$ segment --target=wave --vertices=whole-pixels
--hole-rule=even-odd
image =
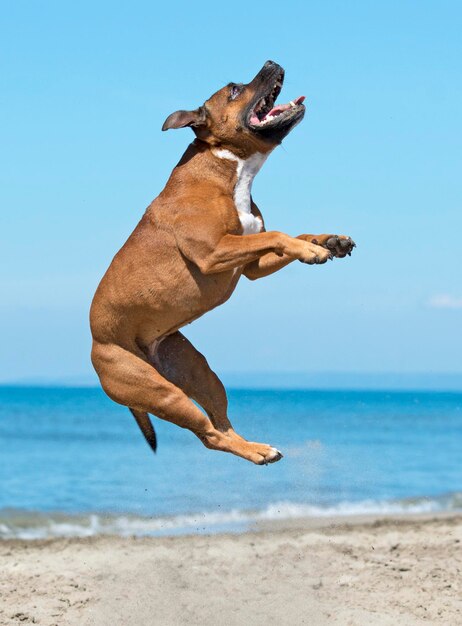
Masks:
[[[462,491],[435,497],[424,497],[382,501],[366,500],[355,502],[342,502],[329,506],[322,506],[289,502],[278,502],[259,510],[246,510],[234,509],[227,511],[212,511],[182,514],[168,517],[153,517],[128,514],[124,515],[93,513],[71,515],[62,513],[48,513],[6,509],[0,510],[0,539],[17,539],[32,540],[64,537],[87,537],[99,535],[136,536],[150,536],[211,533],[224,532],[242,532],[263,521],[280,521],[305,518],[319,518],[360,515],[397,515],[462,511]]]

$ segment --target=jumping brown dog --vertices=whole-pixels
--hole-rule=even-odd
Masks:
[[[261,465],[282,459],[281,453],[271,445],[249,442],[234,431],[227,415],[227,399],[224,387],[205,359],[178,330],[230,298],[241,275],[253,280],[272,274],[297,259],[308,264],[321,264],[334,257],[346,257],[355,245],[349,237],[330,235],[301,235],[295,238],[276,231],[265,231],[263,217],[251,197],[252,180],[269,154],[304,116],[303,96],[285,105],[274,105],[284,79],[283,68],[269,60],[249,84],[227,84],[195,111],[177,111],[167,118],[161,130],[190,126],[196,136],[173,171],[164,189],[148,208],[134,231],[114,258],[96,292],[91,308],[90,319],[93,338],[92,361],[105,391],[111,399],[130,408],[149,444],[156,450],[156,437],[148,413],[191,430],[207,448],[229,452]],[[204,414],[192,400],[203,406]]]

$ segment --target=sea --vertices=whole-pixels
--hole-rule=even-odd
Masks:
[[[229,389],[229,415],[237,432],[250,440],[270,443],[285,454],[281,462],[259,467],[229,454],[207,450],[192,433],[153,417],[158,437],[157,455],[149,449],[128,409],[111,402],[99,388],[35,387],[0,387],[0,539],[33,539],[111,534],[126,536],[163,535],[245,531],[263,521],[362,514],[396,514],[462,511],[462,393],[346,390]]]

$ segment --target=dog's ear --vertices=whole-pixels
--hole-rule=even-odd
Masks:
[[[205,124],[206,119],[205,110],[203,106],[193,111],[180,110],[173,113],[167,117],[162,127],[162,131],[165,131],[169,129],[174,129],[186,127],[197,127]]]

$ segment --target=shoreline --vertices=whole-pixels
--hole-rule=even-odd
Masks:
[[[151,515],[120,511],[116,512],[86,511],[71,513],[60,511],[39,511],[16,509],[0,509],[0,542],[15,539],[31,540],[96,536],[145,537],[166,537],[173,536],[238,534],[269,529],[288,529],[326,526],[331,524],[371,522],[377,519],[424,519],[442,516],[462,515],[462,492],[455,492],[437,496],[406,498],[401,500],[345,502],[325,507],[286,501],[272,503],[261,509],[217,509],[210,511],[185,512],[169,515]]]
[[[0,623],[9,626],[34,623],[50,626],[128,626],[194,624],[214,625],[219,621],[228,626],[265,624],[270,620],[290,624],[365,626],[462,623],[462,513],[439,513],[435,514],[363,516],[290,520],[290,527],[277,521],[260,523],[249,532],[238,534],[189,535],[162,537],[128,537],[104,536],[26,540],[11,539],[0,541]]]
[[[385,526],[389,523],[395,525],[444,520],[449,520],[457,519],[462,525],[462,510],[458,511],[448,511],[396,513],[349,514],[333,516],[308,516],[297,518],[287,518],[279,520],[263,520],[256,523],[254,527],[248,532],[278,531],[291,530],[296,531],[311,530],[351,528],[365,526]]]

